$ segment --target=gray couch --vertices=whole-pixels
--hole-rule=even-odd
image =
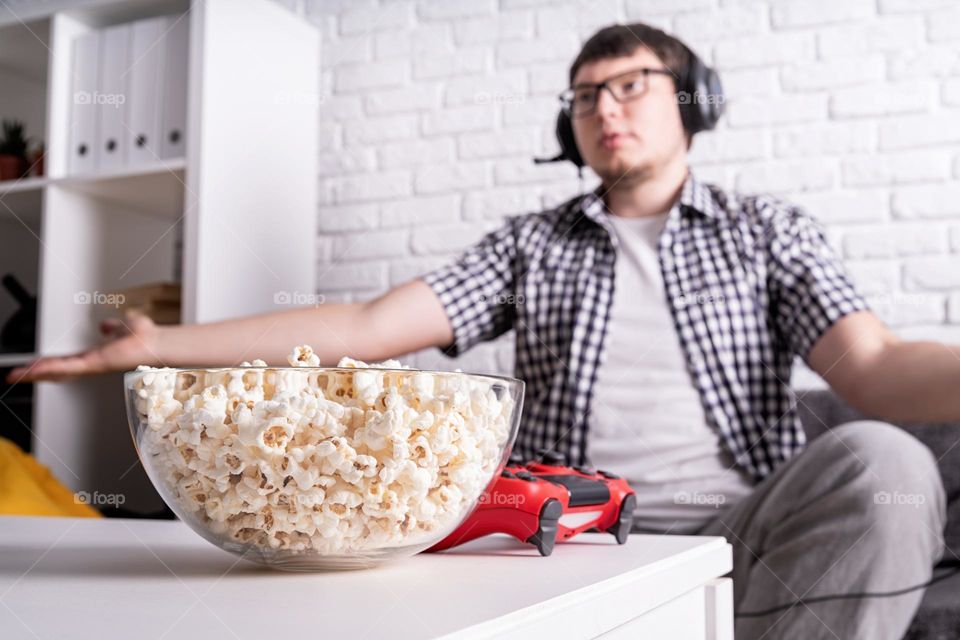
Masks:
[[[948,523],[945,534],[946,549],[937,575],[947,570],[943,568],[960,564],[960,422],[944,425],[898,424],[930,448],[936,457],[947,494],[948,506]],[[960,639],[960,573],[939,582],[928,588],[917,614],[906,636],[909,640],[930,639],[941,640]],[[866,418],[832,392],[827,390],[798,391],[800,418],[809,440],[816,438],[829,429],[844,423]]]

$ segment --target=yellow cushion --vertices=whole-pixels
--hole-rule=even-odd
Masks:
[[[75,499],[75,495],[55,478],[48,468],[42,465],[12,442],[0,437],[0,515],[66,516],[75,517],[103,517],[96,509]]]

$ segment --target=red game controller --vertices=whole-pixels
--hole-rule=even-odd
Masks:
[[[506,533],[522,541],[534,544],[542,556],[550,556],[556,541],[565,541],[589,529],[612,533],[620,545],[626,543],[631,528],[636,496],[625,480],[611,473],[582,467],[566,467],[562,455],[555,452],[540,452],[538,460],[522,464],[514,457],[489,489],[481,495],[475,510],[457,529],[428,551],[440,551],[492,533]]]

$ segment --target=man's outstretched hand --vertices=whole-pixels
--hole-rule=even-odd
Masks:
[[[128,312],[124,319],[110,319],[101,323],[100,330],[106,341],[101,345],[73,355],[57,357],[42,357],[10,371],[6,378],[7,383],[28,382],[47,380],[56,381],[115,371],[130,370],[141,364],[159,365],[159,338],[160,330],[151,319],[137,312]]]

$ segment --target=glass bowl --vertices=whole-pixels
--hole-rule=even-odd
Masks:
[[[474,510],[478,499],[505,465],[516,437],[523,402],[524,382],[512,378],[462,373],[383,368],[246,366],[235,368],[201,369],[143,368],[124,374],[127,416],[141,463],[163,499],[180,519],[212,544],[250,560],[284,570],[304,571],[368,567],[421,552],[447,536]]]

